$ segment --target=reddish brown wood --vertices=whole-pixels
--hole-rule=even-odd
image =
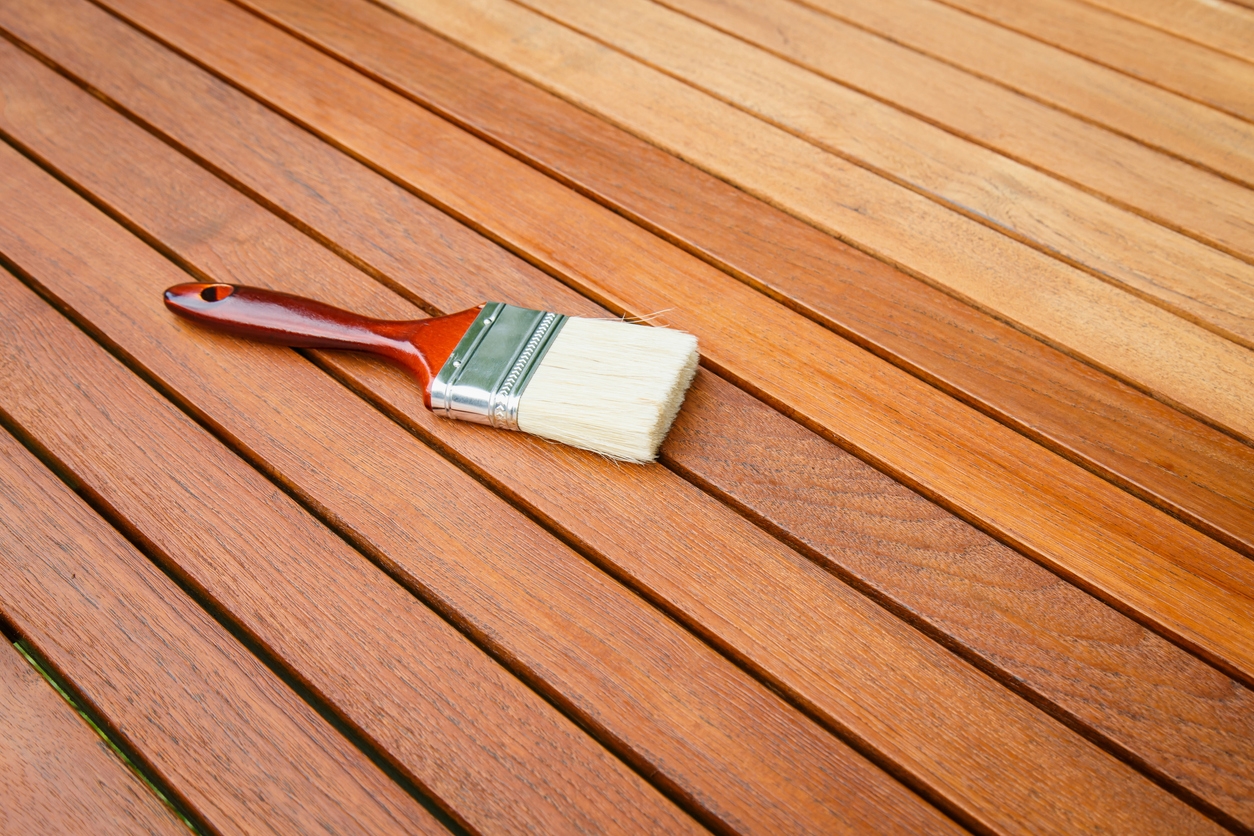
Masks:
[[[424,393],[424,402],[429,409],[431,383],[481,310],[482,306],[446,316],[410,321],[386,321],[366,317],[310,299],[259,288],[218,283],[184,283],[167,289],[163,295],[167,308],[194,321],[237,335],[292,347],[358,350],[379,355],[407,369],[417,377]]]
[[[0,790],[4,808],[0,810],[0,833],[10,836],[43,833],[92,836],[96,834],[186,836],[187,831],[179,820],[122,762],[13,647],[0,647]],[[0,448],[6,455],[20,455],[11,439],[0,437]]]
[[[480,831],[609,832],[698,832],[700,828],[414,598],[296,506],[294,502],[137,379],[7,274],[2,274],[0,321],[15,341],[5,345],[0,407],[49,450],[85,488],[97,496],[154,546],[169,568],[202,590],[285,665],[462,822]],[[275,387],[291,401],[312,395],[259,368],[249,371],[249,378]],[[329,408],[353,404],[353,398],[329,385]],[[167,279],[137,264],[140,277]]]
[[[249,5],[448,118],[580,190],[914,374],[1246,554],[1254,556],[1254,453],[1253,449],[803,223],[535,87],[362,0],[249,0]]]
[[[160,0],[110,0],[109,6],[194,55],[283,112],[478,227],[613,310],[640,316],[666,310],[663,321],[700,338],[704,362],[904,481],[1244,681],[1254,681],[1254,631],[1233,630],[1233,623],[1254,623],[1254,568],[1249,561],[1140,502],[756,292],[480,141],[222,0],[182,0],[175,15]],[[1170,369],[1172,378],[1192,386],[1179,356]],[[1251,395],[1230,385],[1221,394],[1239,400]]]
[[[885,758],[926,775],[931,758],[877,730],[875,718],[888,711],[930,750],[961,760],[964,773],[987,770],[984,751],[996,760],[1019,746],[985,741],[983,727],[1003,729],[1031,721],[1002,696],[993,700],[988,723],[970,723],[974,705],[997,691],[953,667],[939,680],[926,653],[888,618],[665,471],[616,468],[592,457],[433,419],[420,406],[411,383],[367,360],[326,355],[325,361],[405,423],[542,517],[735,657],[741,658],[832,726],[850,728]],[[373,307],[379,315],[410,316],[413,308],[380,295],[374,285],[147,136],[64,83],[42,71],[33,75],[3,74],[13,95],[8,113],[28,112],[24,123],[9,117],[3,124],[101,201],[156,240],[174,242],[176,257],[201,271],[244,280],[252,273],[271,277],[353,308]],[[1067,630],[1071,643],[1108,649],[1112,642],[1131,645],[1113,679],[1066,653],[1024,659],[1024,672],[1047,660],[1064,673],[1046,684],[1074,711],[1077,707],[1121,745],[1208,797],[1213,807],[1232,807],[1228,786],[1244,786],[1239,777],[1200,781],[1188,772],[1204,750],[1209,768],[1244,769],[1217,741],[1241,736],[1242,701],[1215,703],[1184,692],[1203,681],[1214,685],[1229,681],[825,443],[820,442],[871,496],[893,495],[943,546],[916,555],[921,567],[952,554],[979,554],[991,587],[1026,591],[999,604],[1055,633]],[[228,123],[244,128],[239,148],[256,147],[276,132],[293,163],[323,168],[315,189],[293,171],[276,178],[305,199],[290,205],[304,213],[361,202],[361,212],[306,219],[305,228],[326,227],[342,240],[374,241],[371,254],[406,255],[406,276],[437,276],[416,288],[453,307],[486,292],[524,304],[598,315],[603,311],[439,216],[401,190],[271,117],[256,122],[236,111]],[[740,423],[778,433],[770,418],[792,424],[716,378],[702,375],[693,393],[707,393],[691,419],[715,428]],[[755,469],[779,466],[757,443],[690,450],[680,458],[729,457]],[[854,650],[843,641],[881,647],[873,656],[896,661],[865,682],[846,664]],[[1031,611],[1041,576],[1055,589],[1046,605],[1064,604],[1073,620],[1060,624]],[[987,782],[990,791],[1012,799],[1022,775],[998,765]],[[909,698],[930,681],[960,713],[939,712]],[[1165,670],[1183,671],[1172,683],[1172,711],[1188,711],[1187,724],[1146,696],[1163,693]],[[903,521],[899,530],[858,531],[850,536],[888,536],[913,545],[927,538]],[[1094,681],[1111,691],[1114,709],[1088,710]],[[199,194],[197,218],[187,220],[177,208],[180,194]],[[1022,636],[994,636],[993,653],[1015,654]],[[1032,733],[1037,746],[1062,743],[1047,724]],[[1062,758],[1073,767],[1053,771],[1066,775],[1087,761],[1082,748]],[[250,230],[248,244],[229,231],[234,225]],[[201,119],[202,135],[213,138],[213,119]],[[392,228],[406,232],[395,240],[378,232]],[[1127,721],[1148,714],[1153,718],[1138,728]],[[1031,794],[1040,792],[1042,778],[1030,777]],[[767,639],[754,624],[776,625]],[[173,66],[160,71],[163,78],[179,77]],[[702,548],[694,549],[692,531],[700,531]],[[143,49],[138,42],[124,48],[132,56]],[[784,485],[801,480],[781,471]],[[327,203],[307,201],[316,191]]]
[[[179,589],[6,433],[0,433],[0,542],[5,543],[0,568],[0,607],[16,628],[109,725],[112,734],[139,752],[148,766],[202,822],[220,833],[446,833],[433,817],[330,726]],[[14,335],[14,315],[43,305],[26,290],[25,300],[11,296],[18,283],[8,272],[0,271],[7,334]],[[6,367],[3,391],[7,413],[14,395]],[[43,349],[51,354],[66,343],[52,342]],[[6,797],[6,812],[15,805]]]
[[[0,253],[197,414],[425,601],[433,605],[653,782],[718,829],[771,832],[957,832],[958,827],[842,742],[491,493],[471,477],[293,352],[206,332],[169,313],[159,292],[179,279],[177,268],[7,146],[0,146]],[[371,675],[350,692],[338,677],[333,703],[387,740],[382,750],[403,753],[455,812],[465,807],[487,823],[553,818],[562,830],[592,829],[588,822],[623,832],[695,832],[698,827],[607,752],[571,741],[576,729],[564,723],[521,735],[513,722],[495,732],[500,747],[470,746],[447,752],[415,741],[415,730],[377,716],[376,704],[406,704]],[[330,610],[301,635],[306,642],[337,627],[349,606],[307,551],[298,550],[292,560],[310,564],[299,599],[264,608],[252,599],[248,607],[264,625],[275,619],[305,623],[314,604]],[[332,663],[339,672],[386,642],[419,665],[428,652],[425,642],[391,620],[399,608],[367,601],[351,609],[368,622],[356,654],[302,648],[317,671]],[[1180,827],[1206,830],[1206,820],[1115,762],[1112,779],[1128,807],[1151,807]],[[456,734],[460,715],[483,708],[513,717],[515,705],[464,681],[453,671],[432,675],[447,689],[434,713]],[[154,500],[138,478],[118,479],[113,466],[92,465],[96,478],[127,503],[127,516],[144,516]],[[144,528],[168,550],[187,536],[161,514]],[[465,777],[490,776],[506,788],[476,790]],[[455,774],[442,768],[434,753],[462,766]],[[375,668],[392,681],[390,653]],[[237,220],[259,234],[256,215]],[[249,579],[256,574],[245,561],[237,570]],[[1033,737],[1014,730],[1015,739],[1032,746]],[[1109,816],[1122,817],[1121,804],[1110,802]],[[199,557],[202,572],[217,562]],[[39,405],[22,420],[39,419]],[[213,542],[213,527],[200,540]]]

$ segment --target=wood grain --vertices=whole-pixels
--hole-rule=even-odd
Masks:
[[[1093,63],[1036,40],[930,0],[803,0],[804,4],[1017,91],[1029,97],[1247,184],[1254,185],[1254,129],[1245,121]]]
[[[116,757],[109,748],[6,640],[0,648],[0,720],[5,732],[0,737],[0,792],[5,800],[0,816],[0,832],[9,836],[34,833],[85,834],[151,834],[155,836],[184,836],[186,829],[175,815]],[[0,438],[0,447],[7,456],[18,457],[22,452],[11,438]],[[7,478],[12,478],[12,470],[1,465]]]
[[[671,248],[611,212],[562,188],[516,160],[468,136],[316,52],[280,35],[232,6],[188,3],[173,17],[139,0],[113,3],[213,63],[256,93],[259,88],[380,168],[544,265],[546,270],[615,310],[645,315],[664,310],[667,323],[696,334],[702,341],[704,361],[902,480],[997,535],[1248,682],[1254,680],[1254,635],[1242,626],[1254,622],[1250,562],[956,402],[682,252]],[[300,88],[286,81],[306,79]]]
[[[1093,124],[789,0],[664,0],[663,5],[680,11],[932,123],[973,142],[1052,175],[1210,245],[1248,260],[1254,252],[1254,221],[1249,217],[1254,194],[1247,188]],[[896,141],[918,138],[912,131],[897,137]]]
[[[31,196],[37,208],[2,215],[0,251],[171,392],[392,574],[486,646],[513,670],[713,827],[735,832],[956,832],[958,828],[869,762],[523,516],[290,350],[225,338],[179,319],[164,309],[160,290],[178,281],[180,271],[7,147],[0,149],[6,207],[17,193]],[[545,744],[515,750],[465,753],[509,774],[527,752],[568,781],[536,792],[570,830],[603,828],[626,832],[693,832],[697,828],[618,767],[621,778],[607,784],[578,761],[568,763]],[[452,775],[438,779],[466,795],[465,805],[486,804],[508,820],[536,815],[506,794],[480,801]],[[1143,799],[1183,826],[1204,826],[1192,811],[1157,790]],[[459,695],[447,710],[465,710],[467,694],[483,693],[455,676],[436,675]],[[426,767],[430,752],[401,724],[392,733]],[[387,607],[361,607],[376,626],[412,648],[413,637],[378,620]],[[255,234],[255,217],[239,217],[229,235],[245,242]],[[150,499],[141,491],[128,499],[136,514]],[[279,608],[289,619],[305,619],[302,606]],[[483,701],[508,713],[512,704]],[[178,533],[158,525],[166,539]],[[584,749],[592,766],[598,753]]]
[[[1226,2],[1208,2],[1204,0],[1084,0],[1090,5],[1099,7],[1155,28],[1164,30],[1246,61],[1254,61],[1254,15],[1237,5]]]
[[[538,83],[799,217],[1047,340],[1052,344],[1244,438],[1254,438],[1254,393],[1253,353],[935,203],[518,6],[499,0],[454,3],[449,0],[395,0],[394,4],[459,43],[484,53]],[[363,109],[356,103],[343,111]]]
[[[1031,724],[1053,752],[1075,746],[1001,697],[988,702],[989,684],[942,663],[888,618],[663,470],[609,467],[594,457],[432,418],[411,380],[364,359],[322,354],[322,361],[402,422],[459,459],[646,594],[834,726],[850,729],[881,755],[988,820],[987,801],[936,779],[929,757],[961,760],[964,774],[987,772],[981,752],[1020,748],[970,738],[980,728]],[[4,128],[155,240],[175,242],[173,255],[209,277],[251,282],[257,276],[356,308],[383,305],[380,315],[407,316],[413,312],[398,300],[386,305],[365,277],[317,258],[318,249],[159,145],[103,110],[94,99],[66,94],[67,84],[4,71],[10,95]],[[892,493],[908,515],[929,519],[957,555],[969,549],[984,555],[983,571],[999,564],[1011,587],[1051,586],[1050,604],[1062,603],[1105,648],[1112,641],[1135,647],[1121,655],[1118,695],[1101,720],[1068,690],[1088,691],[1097,678],[1114,690],[1108,674],[1086,670],[1086,661],[1061,654],[1049,690],[1101,728],[1167,780],[1184,782],[1202,807],[1242,815],[1245,764],[1233,739],[1254,736],[1241,722],[1244,690],[1228,682],[1232,703],[1191,692],[1200,681],[1223,693],[1223,678],[919,499],[825,442],[819,442],[875,494]],[[237,129],[241,151],[267,135],[294,165],[268,178],[280,186],[264,196],[300,218],[301,224],[346,246],[367,243],[370,259],[395,270],[426,307],[453,308],[487,296],[592,315],[604,313],[541,274],[490,247],[389,183],[275,120],[243,115],[252,109],[239,107],[228,121]],[[715,428],[741,422],[744,431],[791,423],[716,378],[703,376],[696,386],[706,400],[687,420]],[[873,685],[847,673],[851,651],[837,636],[851,636],[897,662],[893,670],[875,673]],[[917,746],[884,733],[876,720],[888,692],[900,728],[938,752],[920,759]],[[678,455],[698,470],[707,459],[743,460],[756,445],[714,446]],[[961,705],[960,722],[908,698],[925,681],[949,704]],[[180,194],[196,193],[206,215],[188,224],[177,204]],[[1063,756],[1073,765],[1052,770],[1062,774],[1093,769],[1083,751]],[[982,779],[1007,798],[1024,792],[995,773]],[[861,529],[859,536],[919,539],[907,522],[889,534]],[[248,242],[218,232],[245,220],[254,233]],[[1018,618],[1040,619],[1023,600],[1002,599]],[[639,531],[638,520],[684,519],[683,527],[653,525]],[[976,703],[997,715],[986,723],[969,722]],[[185,88],[179,101],[224,100]],[[211,118],[195,118],[203,137],[216,135]],[[1204,777],[1192,765],[1203,750],[1209,770]],[[778,466],[759,451],[751,467]],[[1154,718],[1140,728],[1127,721],[1149,712]],[[145,74],[178,79],[173,66]],[[702,531],[703,549],[693,550],[691,531]],[[139,49],[118,43],[112,53],[139,54]],[[777,624],[768,640],[754,625]],[[1164,682],[1165,670],[1184,670],[1184,676]],[[704,555],[721,554],[715,570]],[[1174,694],[1170,702],[1159,700],[1166,687]],[[1153,701],[1140,689],[1152,681]]]
[[[1254,346],[1254,266],[1222,253],[1028,167],[959,138],[868,97],[647,0],[628,0],[610,5],[580,0],[526,0],[525,5],[790,133],[1026,243],[1249,348]],[[1040,281],[1058,283],[1044,263],[1036,276],[1023,276],[1024,286]],[[953,223],[944,217],[929,217],[931,225],[916,232],[924,237]],[[993,313],[1007,313],[988,301]]]
[[[174,569],[204,590],[329,703],[468,826],[478,831],[607,832],[696,832],[701,829],[435,615],[299,509],[295,504],[183,415],[124,372],[85,337],[13,290],[6,293],[7,330],[23,337],[6,373],[6,410],[161,551]],[[224,526],[223,507],[232,509]]]
[[[1254,556],[1254,451],[1247,447],[936,291],[538,89],[361,0],[266,0],[251,4],[270,17],[431,108],[688,250],[901,366],[1238,549]],[[337,225],[336,239],[351,252],[374,252],[370,260],[382,273],[403,278],[411,268],[381,252],[369,234],[350,232],[353,217],[315,219],[290,184],[291,200],[274,199],[307,222],[328,230]],[[238,175],[275,195],[304,173],[266,179],[255,171]],[[397,233],[388,238],[391,251],[403,251],[409,242]],[[208,90],[182,93],[181,101],[207,96]],[[355,199],[349,190],[332,201],[344,205]],[[384,219],[372,228],[386,231]]]
[[[0,568],[0,608],[21,634],[111,727],[111,733],[141,754],[149,768],[215,833],[443,833],[433,817],[326,723],[148,561],[7,434],[0,434],[0,532],[6,545]],[[57,317],[5,271],[0,271],[7,335],[27,331],[34,317]],[[5,367],[4,411],[13,405],[12,373]],[[54,342],[43,349],[50,353],[62,347]]]
[[[1088,59],[1246,120],[1254,120],[1254,64],[1234,58],[1076,0],[1041,0],[1002,2],[998,0],[943,0],[946,4]]]

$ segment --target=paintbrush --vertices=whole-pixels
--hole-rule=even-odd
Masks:
[[[360,350],[380,355],[413,372],[424,388],[424,404],[437,415],[530,433],[625,461],[652,462],[677,413],[698,366],[697,338],[684,332],[617,321],[575,317],[492,302],[462,312],[423,320],[389,321],[365,317],[309,299],[258,288],[226,284],[187,283],[167,289],[164,296],[167,307],[184,317],[231,333],[294,347]]]

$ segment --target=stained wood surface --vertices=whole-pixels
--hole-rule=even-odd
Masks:
[[[445,833],[426,811],[333,729],[148,561],[7,434],[0,434],[0,529],[6,546],[0,567],[0,608],[18,631],[85,699],[205,825],[221,833]],[[7,335],[39,330],[41,337],[56,337],[40,326],[57,315],[1,270]],[[4,410],[13,418],[19,369],[4,364]],[[51,342],[49,353],[65,343]]]
[[[181,836],[187,832],[182,823],[127,767],[15,649],[9,645],[0,649],[0,784],[5,801],[0,813],[0,834],[54,833],[75,834],[151,834],[155,836]],[[17,447],[11,439],[0,440],[6,455],[18,456]]]
[[[1249,185],[1254,185],[1254,132],[1248,122],[961,11],[930,0],[805,0],[804,4],[959,67],[1033,98]]]
[[[58,298],[240,445],[266,470],[275,473],[413,591],[435,604],[541,690],[707,821],[727,829],[757,831],[952,830],[954,826],[839,741],[492,495],[469,477],[289,351],[234,341],[178,320],[161,304],[160,289],[177,281],[179,272],[12,150],[3,152],[7,195],[38,195],[42,212],[3,216],[7,234],[0,250]],[[627,817],[660,817],[637,798],[616,804],[607,829],[640,830]],[[1140,801],[1162,807],[1164,816],[1191,825],[1190,811],[1151,791]],[[405,490],[379,496],[378,485],[405,485]],[[685,828],[679,817],[660,829]],[[508,804],[508,796],[478,803]]]
[[[788,0],[667,0],[666,5],[829,78],[904,110],[956,134],[1201,241],[1248,260],[1254,252],[1254,224],[1248,212],[1254,197],[1249,189],[1156,150],[824,14]],[[1034,200],[1048,204],[1058,187],[1030,176],[1025,183],[1008,171],[997,179],[1003,200],[990,204],[1007,227],[1033,234],[1022,213],[1009,211],[1006,201]],[[1098,210],[1078,218],[1056,218],[1050,226],[1058,234],[1069,227],[1102,218],[1119,219],[1118,213]],[[917,133],[899,119],[884,125],[897,145]],[[1187,280],[1198,265],[1187,263],[1172,273]],[[974,157],[958,176],[974,176]],[[1050,212],[1026,220],[1045,225]],[[1153,225],[1134,225],[1156,239]],[[1026,193],[1012,198],[1006,191],[1016,186]],[[1049,232],[1037,232],[1040,241],[1049,240]],[[983,165],[1002,165],[985,157]],[[810,98],[810,108],[824,97]],[[795,91],[792,98],[807,106]],[[1099,270],[1098,261],[1085,261]],[[988,186],[973,193],[987,193]]]
[[[431,0],[397,0],[396,5],[426,24],[680,156],[786,210],[1024,328],[1172,403],[1193,411],[1247,439],[1254,437],[1254,353],[1131,295],[840,158],[505,0],[477,0],[473,5]],[[512,36],[512,31],[527,32],[526,40]],[[815,181],[827,184],[825,189],[809,188]]]
[[[643,315],[666,310],[665,322],[699,335],[705,361],[900,478],[1101,595],[1248,682],[1254,679],[1254,637],[1236,626],[1251,618],[1250,562],[965,407],[682,252],[665,246],[629,222],[566,190],[516,160],[477,141],[311,49],[287,40],[231,5],[188,5],[174,18],[138,0],[113,5],[191,50],[240,83],[279,98],[283,108],[457,215],[466,218],[611,309]],[[308,79],[301,88],[278,79]]]
[[[886,105],[647,0],[628,0],[610,5],[580,0],[530,0],[529,6],[813,144],[1025,242],[1245,346],[1254,347],[1254,267],[1027,167],[956,137]],[[954,221],[928,207],[921,207],[932,230],[954,229]],[[1026,280],[1060,284],[1049,264],[1043,262]],[[993,312],[1015,317],[989,297],[979,297]],[[885,183],[876,190],[890,201],[892,188]],[[914,261],[914,268],[926,270],[925,262]],[[1053,338],[1066,345],[1061,332]]]
[[[1158,29],[1175,34],[1197,43],[1248,61],[1254,60],[1254,15],[1234,3],[1202,0],[1084,0],[1090,4]]]
[[[1254,470],[1254,451],[970,308],[845,246],[786,215],[459,50],[371,4],[355,0],[267,1],[253,7],[503,148],[562,178],[609,206],[896,363],[1174,513],[1235,548],[1254,554]],[[370,232],[357,233],[355,251],[369,249]],[[389,275],[402,275],[406,269],[395,263],[377,266]]]
[[[1251,551],[1251,446],[1206,425],[1241,423],[1244,397],[1169,370],[1146,382],[1146,358],[1116,369],[1069,344],[1050,347],[997,307],[918,281],[963,277],[981,253],[1009,292],[1041,277],[1103,292],[1062,298],[1093,340],[1192,359],[1203,382],[1223,379],[1200,360],[1236,347],[1200,329],[1069,263],[1077,252],[1136,274],[1144,251],[1171,252],[1184,268],[1234,263],[1244,187],[1207,173],[1189,190],[1190,164],[900,45],[866,60],[990,92],[986,131],[1011,111],[1161,166],[1152,176],[1124,178],[1096,152],[1028,160],[996,136],[969,136],[943,119],[897,101],[889,76],[869,99],[831,82],[850,67],[804,67],[810,30],[882,51],[876,36],[797,6],[673,0],[598,31],[614,8],[545,0],[548,11],[735,103],[735,107],[503,0],[457,7],[441,25],[499,64],[494,66],[362,0],[109,0],[14,1],[1,8],[0,154],[0,260],[23,278],[0,274],[4,420],[68,482],[159,564],[234,632],[348,733],[343,757],[388,761],[385,799],[427,797],[472,832],[1061,832],[1254,832],[1254,565],[1215,540]],[[496,299],[590,316],[647,315],[698,334],[705,363],[659,465],[635,469],[523,436],[433,419],[408,376],[361,354],[276,350],[201,330],[162,310],[159,289],[189,279],[246,283],[309,295],[368,315],[411,319]],[[889,213],[845,213],[860,253],[797,208],[807,164],[824,161],[814,192],[871,184],[874,201],[900,195],[929,222],[912,231]],[[998,171],[999,189],[1041,217],[1013,230],[987,186]],[[1147,205],[1171,183],[1192,197],[1184,208],[1140,209],[1111,191]],[[715,77],[669,45],[676,35],[726,73]],[[1150,311],[1144,334],[1112,336],[1131,313]],[[885,265],[869,234],[911,256]],[[1159,391],[1164,380],[1200,396],[1188,405]],[[961,259],[936,218],[957,219]],[[1059,233],[1066,256],[1028,237]],[[1239,315],[1240,287],[1214,310]],[[199,807],[231,788],[209,785]]]
[[[645,481],[583,455],[560,456],[541,443],[498,448],[472,427],[466,433],[425,413],[411,381],[374,370],[372,364],[329,360],[421,432],[458,451],[490,478],[504,479],[506,491],[525,500],[645,588],[663,596],[685,619],[704,629],[811,704],[837,727],[848,727],[890,759],[920,773],[933,792],[944,792],[999,829],[1007,828],[971,790],[938,784],[939,769],[911,757],[909,739],[956,734],[953,745],[942,744],[937,756],[947,763],[961,758],[961,770],[1019,800],[1026,792],[982,764],[981,750],[1017,751],[1025,742],[972,740],[959,730],[954,715],[912,707],[896,720],[911,730],[906,740],[896,740],[873,722],[885,689],[900,689],[903,695],[926,680],[967,718],[981,702],[990,715],[988,726],[1032,728],[1024,738],[1045,750],[1033,758],[1062,757],[1056,773],[1102,772],[1079,742],[995,695],[998,689],[944,661],[929,661],[927,647],[892,627],[890,620],[740,521],[663,472]],[[285,286],[359,308],[372,303],[371,280],[319,262],[296,236],[231,192],[172,152],[136,138],[110,149],[95,138],[113,134],[90,115],[104,108],[82,93],[77,107],[50,74],[44,84],[28,80],[29,98],[11,97],[8,112],[27,112],[28,126],[6,124],[16,139],[30,139],[36,152],[155,239],[177,243],[173,254],[213,280],[249,281],[290,273],[324,278]],[[814,634],[856,635],[905,667],[914,660],[898,685],[879,675],[873,689],[845,675],[828,660],[850,657],[851,647],[813,643]],[[724,562],[716,580],[681,534],[664,527],[625,544],[617,533],[639,517],[661,519],[673,514],[722,541],[707,544],[716,551],[742,555],[735,567]],[[199,194],[201,207],[217,207],[215,214],[186,226],[175,204],[181,194]],[[506,297],[524,304],[552,304],[568,311],[580,303],[555,289],[545,299]],[[595,526],[570,510],[603,497],[622,498],[604,506]],[[245,223],[265,247],[202,230],[216,230]],[[773,643],[752,635],[752,624],[764,620],[783,625]],[[832,699],[834,692],[858,693],[861,707],[851,711]],[[473,275],[455,277],[471,285],[463,293],[478,293]],[[385,313],[402,317],[411,313],[397,303]],[[30,124],[60,145],[32,136]],[[1033,826],[1041,827],[1046,818],[1037,811]],[[25,85],[10,74],[11,90]],[[510,293],[527,293],[526,285],[514,286]],[[741,579],[729,586],[722,574]],[[144,159],[141,171],[129,161]]]
[[[1079,0],[1039,0],[1004,2],[992,0],[944,0],[947,4],[1143,80],[1246,120],[1254,119],[1254,64],[1224,55],[1172,35],[1093,7]]]
[[[175,568],[203,589],[307,683],[344,712],[345,717],[465,822],[480,830],[541,828],[550,832],[592,829],[627,832],[641,828],[692,831],[692,823],[407,593],[297,509],[292,502],[138,382],[85,348],[80,334],[75,375],[66,381],[70,360],[51,370],[53,352],[34,360],[15,357],[8,412],[158,547]],[[222,506],[231,507],[232,529],[224,533],[214,524]],[[64,334],[28,333],[66,351]],[[465,703],[456,698],[468,687],[484,701]],[[91,391],[85,400],[64,402],[65,392]],[[67,435],[92,442],[54,444]],[[170,528],[169,519],[189,520],[186,526]],[[386,630],[377,622],[377,613],[387,613]],[[308,555],[319,555],[316,569],[306,563]]]

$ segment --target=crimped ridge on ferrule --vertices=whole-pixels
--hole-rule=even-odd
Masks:
[[[432,383],[431,394],[432,409],[449,417],[514,430],[518,429],[518,406],[527,384],[567,318],[559,314],[516,307],[500,303],[488,303],[474,321]]]

